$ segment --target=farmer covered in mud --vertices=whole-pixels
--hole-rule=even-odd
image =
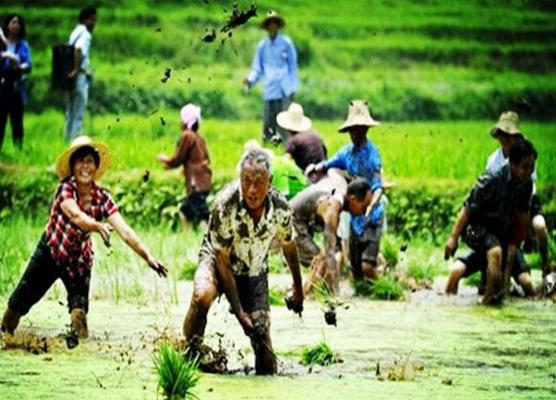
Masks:
[[[303,300],[302,283],[294,234],[292,213],[286,201],[271,185],[271,166],[268,154],[262,149],[251,149],[244,155],[240,165],[240,179],[232,182],[218,194],[200,252],[199,263],[194,280],[194,291],[183,329],[190,352],[197,353],[203,338],[209,308],[218,295],[224,292],[238,321],[251,341],[255,356],[256,374],[274,374],[278,369],[271,342],[268,289],[268,258],[270,245],[275,237],[279,241],[293,278],[293,288],[291,300],[294,309],[302,310]]]
[[[260,41],[253,59],[250,72],[243,82],[248,89],[252,87],[264,76],[263,98],[264,102],[263,125],[262,141],[270,141],[275,134],[280,133],[283,143],[287,143],[288,133],[284,131],[277,132],[277,125],[276,118],[278,113],[287,109],[299,87],[297,53],[294,44],[288,36],[279,33],[279,30],[285,26],[285,21],[277,12],[270,10],[260,26],[268,32],[268,37]]]
[[[384,203],[380,201],[384,191],[382,179],[382,163],[378,149],[367,137],[367,133],[370,127],[378,126],[380,123],[371,117],[366,101],[360,100],[354,100],[350,102],[347,120],[339,129],[340,133],[349,132],[352,143],[344,146],[331,158],[313,167],[309,166],[305,174],[311,174],[314,170],[318,173],[333,168],[344,170],[351,175],[364,178],[369,182],[372,195],[365,212],[361,215],[354,214],[350,221],[349,244],[349,255],[352,274],[355,279],[367,278],[378,279],[378,259],[384,214]]]
[[[188,102],[180,111],[181,134],[175,151],[172,158],[160,153],[157,158],[168,169],[182,165],[185,178],[187,196],[180,208],[180,218],[185,229],[191,224],[196,228],[200,226],[205,230],[210,214],[207,203],[207,198],[210,191],[212,174],[208,150],[205,141],[199,132],[199,128],[201,120],[201,108]]]
[[[296,230],[296,242],[299,254],[300,263],[305,267],[312,266],[309,278],[305,285],[305,293],[307,294],[319,280],[323,279],[334,294],[338,292],[341,261],[341,252],[337,253],[337,231],[340,214],[343,208],[344,199],[347,189],[347,183],[340,171],[336,169],[329,169],[325,177],[296,195],[289,203],[294,213],[294,223]],[[318,232],[324,232],[324,254],[321,254],[321,248],[314,240],[314,235]]]
[[[87,319],[91,270],[93,263],[93,253],[91,233],[98,233],[106,245],[110,246],[110,231],[104,220],[120,235],[127,245],[146,261],[150,268],[162,277],[166,276],[167,270],[146,248],[132,229],[125,222],[109,192],[94,182],[105,173],[111,163],[111,154],[107,145],[92,141],[88,136],[78,136],[58,159],[56,165],[56,172],[61,181],[56,191],[47,226],[27,267],[16,288],[10,297],[2,320],[1,331],[12,335],[17,326],[22,315],[27,314],[31,307],[39,301],[57,279],[61,279],[67,291],[67,303],[71,318],[71,332],[78,338],[88,337]]]
[[[525,239],[529,226],[529,213],[533,184],[531,177],[538,153],[527,139],[515,143],[510,147],[508,164],[492,172],[488,172],[480,177],[468,196],[458,216],[450,236],[445,246],[445,259],[455,254],[459,237],[462,236],[471,252],[460,258],[459,268],[453,268],[447,284],[447,293],[456,293],[459,280],[483,268],[486,272],[486,286],[482,304],[499,304],[510,284],[511,270],[517,247]],[[469,258],[477,259],[482,262],[468,263]]]

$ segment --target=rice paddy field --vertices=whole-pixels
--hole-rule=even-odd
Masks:
[[[255,377],[250,345],[223,296],[210,311],[206,342],[227,352],[229,374],[203,374],[192,391],[201,399],[389,398],[550,399],[556,397],[555,306],[551,300],[510,297],[502,307],[477,306],[478,274],[461,283],[457,297],[443,295],[450,263],[443,260],[443,245],[463,196],[484,169],[487,157],[499,146],[487,133],[502,111],[512,109],[520,113],[522,130],[539,151],[537,167],[539,193],[550,219],[556,213],[556,5],[544,0],[409,1],[403,0],[297,1],[255,1],[258,16],[224,36],[219,30],[233,11],[235,2],[224,0],[98,0],[99,20],[93,38],[91,54],[94,77],[84,132],[112,147],[113,164],[101,183],[114,192],[126,217],[152,252],[169,268],[168,279],[160,279],[117,238],[109,251],[95,238],[96,260],[91,284],[90,337],[71,350],[66,345],[69,320],[64,289],[59,281],[23,320],[14,342],[0,341],[0,399],[148,399],[163,398],[154,364],[162,343],[183,344],[182,322],[191,298],[193,278],[203,231],[182,231],[175,217],[184,186],[180,170],[164,171],[156,159],[158,152],[171,153],[179,136],[179,107],[192,100],[203,108],[201,132],[207,141],[216,189],[233,178],[245,141],[260,138],[262,106],[260,84],[247,94],[241,85],[258,42],[265,33],[257,26],[268,9],[277,9],[287,20],[285,31],[298,47],[301,87],[296,96],[332,154],[350,139],[336,131],[346,116],[348,102],[357,97],[368,101],[372,115],[382,123],[368,133],[381,152],[386,178],[396,184],[389,199],[390,225],[382,243],[382,252],[397,268],[372,295],[356,294],[347,271],[342,281],[336,327],[325,324],[326,298],[308,298],[302,318],[287,310],[282,299],[291,279],[280,253],[270,257],[272,336],[280,373],[273,377]],[[2,310],[36,246],[47,221],[51,196],[56,186],[53,163],[67,145],[63,138],[64,94],[50,88],[51,46],[66,41],[81,5],[71,0],[2,0],[1,13],[18,12],[25,16],[34,65],[29,77],[30,99],[26,109],[24,149],[13,148],[9,128],[0,152],[0,303]],[[307,363],[308,350],[313,347],[329,350],[330,366]],[[535,283],[540,282],[539,257],[534,253],[527,256]],[[555,225],[549,225],[551,258],[556,258]],[[199,38],[214,27],[218,38],[211,44]],[[238,0],[237,8],[245,9],[252,3]],[[172,71],[167,82],[160,81],[168,67]],[[421,234],[417,226],[428,223]]]

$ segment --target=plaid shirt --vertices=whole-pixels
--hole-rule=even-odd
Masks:
[[[62,210],[61,205],[64,201],[72,199],[76,201],[81,210],[94,219],[100,221],[118,212],[117,206],[108,192],[94,183],[91,192],[92,198],[90,208],[86,210],[80,202],[75,179],[72,177],[58,186],[49,219],[45,234],[53,259],[59,267],[64,267],[71,278],[82,275],[92,268],[93,256],[94,254],[90,237],[90,233],[82,230],[72,223]]]

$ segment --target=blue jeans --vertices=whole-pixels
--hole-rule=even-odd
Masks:
[[[76,82],[74,90],[68,92],[65,127],[65,137],[69,142],[79,135],[83,133],[83,121],[88,99],[89,79],[85,73],[79,73],[76,78]]]

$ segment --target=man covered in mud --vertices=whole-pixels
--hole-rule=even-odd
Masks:
[[[208,310],[217,296],[224,292],[230,304],[232,312],[237,318],[245,333],[250,339],[255,355],[256,374],[274,374],[278,368],[271,343],[268,289],[268,257],[270,245],[275,237],[279,240],[293,278],[293,288],[291,302],[294,309],[302,310],[303,292],[293,225],[292,213],[286,201],[271,185],[271,166],[268,154],[262,149],[251,149],[245,153],[240,164],[240,179],[229,184],[217,196],[200,252],[199,263],[194,280],[194,291],[183,329],[190,352],[195,355],[200,347],[207,321]]]
[[[339,170],[330,169],[325,177],[296,195],[289,203],[294,213],[294,222],[296,230],[296,242],[299,253],[300,262],[304,267],[311,266],[311,272],[305,287],[305,293],[310,292],[315,284],[322,279],[335,294],[338,290],[341,261],[341,252],[337,255],[337,231],[340,212],[342,211],[347,187],[346,181]],[[324,256],[321,255],[321,249],[315,242],[313,236],[318,232],[324,232]]]
[[[339,129],[340,133],[349,132],[352,143],[344,146],[331,158],[313,167],[309,166],[305,174],[311,174],[313,170],[317,172],[335,168],[344,170],[351,175],[364,178],[369,182],[372,194],[366,210],[362,215],[354,214],[350,221],[349,246],[349,253],[351,269],[355,279],[365,278],[378,279],[378,258],[384,215],[384,203],[380,201],[384,190],[382,180],[382,163],[378,149],[367,137],[368,129],[381,124],[371,117],[366,101],[353,99],[350,103],[347,119]]]
[[[458,216],[451,234],[445,246],[445,259],[455,254],[459,237],[463,235],[463,240],[470,248],[470,252],[459,259],[452,269],[446,288],[446,293],[457,293],[458,280],[481,269],[486,270],[486,288],[481,304],[493,304],[500,303],[509,283],[511,268],[518,245],[524,240],[529,224],[529,208],[533,185],[531,178],[537,156],[537,153],[530,141],[524,140],[511,145],[509,152],[509,164],[502,167],[491,173],[487,173],[480,177],[468,196]],[[472,259],[478,262],[468,262]]]

